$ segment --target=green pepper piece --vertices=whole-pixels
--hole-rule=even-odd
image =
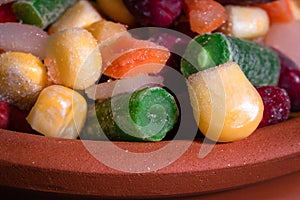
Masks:
[[[66,9],[77,1],[78,0],[17,0],[13,5],[13,10],[17,18],[21,20],[22,22],[23,23],[28,24],[35,25],[43,29],[58,19],[58,18]]]
[[[179,114],[179,110],[176,102],[173,96],[169,92],[162,88],[158,87],[149,87],[136,91],[131,94],[124,94],[113,97],[97,103],[89,108],[86,123],[86,127],[80,136],[83,139],[103,140],[106,136],[109,140],[122,141],[159,141],[163,139],[169,131],[173,128],[177,121]],[[100,124],[101,129],[98,128]]]
[[[231,61],[236,62],[240,67],[252,84],[256,86],[271,85],[276,85],[278,81],[280,72],[280,65],[278,56],[272,49],[264,45],[247,40],[226,35],[219,33],[215,33],[211,34],[205,34],[197,36],[190,42],[184,54],[181,64],[181,70],[184,76],[187,77],[193,74],[206,69],[212,67]]]

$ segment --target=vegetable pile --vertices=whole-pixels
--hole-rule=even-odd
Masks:
[[[184,77],[185,83],[181,92],[189,96],[189,103],[193,111],[193,115],[201,133],[210,139],[219,142],[231,142],[248,137],[258,128],[282,122],[288,119],[291,112],[300,111],[300,47],[299,43],[300,17],[300,4],[294,0],[250,0],[244,1],[228,0],[77,0],[6,0],[0,2],[0,128],[60,138],[129,141],[160,141],[166,139],[169,134],[176,134],[176,127],[180,126],[181,116],[181,106],[176,92],[169,89],[166,83],[170,80],[167,70],[174,69]],[[143,38],[133,34],[136,28],[146,28]],[[168,28],[171,32],[152,32],[149,27]],[[292,41],[287,48],[287,39]]]

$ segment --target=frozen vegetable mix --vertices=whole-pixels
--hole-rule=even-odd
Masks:
[[[196,137],[204,137],[217,142],[232,142],[246,138],[259,128],[282,122],[289,119],[291,112],[300,111],[300,78],[299,53],[299,19],[300,7],[295,0],[116,0],[6,0],[0,2],[0,100],[3,114],[0,122],[1,128],[26,132],[38,133],[46,136],[73,139],[154,142],[175,138],[176,131],[181,131],[184,103],[193,111],[191,123],[197,123],[200,134],[194,133]],[[21,119],[27,123],[27,128],[17,130],[9,120]],[[183,81],[173,77],[171,72],[177,73]],[[12,107],[19,110],[8,115]]]

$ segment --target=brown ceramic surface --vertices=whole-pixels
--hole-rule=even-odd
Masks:
[[[67,194],[106,197],[163,197],[202,194],[213,193],[217,191],[237,188],[295,172],[300,171],[300,118],[294,118],[283,123],[259,129],[248,138],[234,143],[217,144],[207,156],[201,159],[198,155],[202,143],[200,139],[193,142],[180,158],[164,168],[149,172],[137,173],[122,172],[108,167],[94,157],[90,152],[92,151],[96,154],[107,146],[107,142],[87,141],[74,140],[60,139],[0,130],[0,186],[12,187],[29,190]],[[169,144],[168,142],[146,143],[117,142],[113,143],[123,149],[127,149],[133,152],[145,152],[157,150]],[[178,140],[175,146],[179,149],[190,141]],[[162,154],[157,160],[163,160],[167,155]],[[93,149],[86,150],[86,143]],[[131,163],[120,162],[120,165],[126,165]]]

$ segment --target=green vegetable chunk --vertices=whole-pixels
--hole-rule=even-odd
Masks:
[[[278,81],[280,72],[280,65],[278,56],[274,51],[266,46],[248,40],[237,38],[219,33],[214,33],[212,34],[205,34],[197,36],[190,42],[184,54],[181,64],[181,70],[184,76],[187,77],[202,70],[232,61],[237,63],[251,83],[256,86],[271,85],[276,85]]]
[[[163,88],[157,87],[149,87],[151,88],[146,88],[136,91],[131,94],[122,94],[100,102],[96,102],[95,105],[91,106],[88,111],[85,130],[80,135],[81,139],[103,140],[107,137],[109,140],[122,141],[159,141],[163,139],[169,131],[173,128],[177,121],[179,114],[179,110],[173,96]]]
[[[13,9],[15,14],[23,23],[28,24],[35,25],[43,29],[47,27],[48,25],[52,23],[70,6],[76,2],[76,0],[17,0],[13,5]]]

